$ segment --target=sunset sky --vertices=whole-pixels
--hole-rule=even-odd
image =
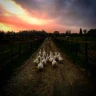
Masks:
[[[65,32],[67,30],[71,30],[71,32],[79,32],[80,28],[87,29],[89,30],[91,28],[96,28],[96,0],[0,0],[0,30],[8,31],[14,31],[16,32],[22,30],[42,30],[42,29],[48,32],[53,32],[56,30],[61,32]]]

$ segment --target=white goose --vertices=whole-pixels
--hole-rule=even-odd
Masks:
[[[58,66],[57,65],[57,63],[55,59],[56,58],[53,58],[52,65],[54,67]]]
[[[37,70],[42,70],[44,67],[42,62],[42,58],[40,56],[40,62],[37,67],[39,69]]]
[[[38,54],[41,56],[42,55],[41,48]]]
[[[63,60],[63,58],[62,58],[60,53],[58,53],[58,59],[61,63]]]
[[[50,51],[49,60],[50,64],[53,60],[53,55],[52,51]]]
[[[43,55],[43,57],[42,62],[45,67],[47,63],[46,61],[45,56],[46,55]]]
[[[49,62],[49,58],[48,53],[46,57],[46,62]]]
[[[38,54],[36,58],[34,61],[35,64],[37,65],[39,63],[39,59]]]
[[[58,56],[56,51],[54,56],[55,60],[58,60]]]
[[[40,60],[41,55],[39,55],[38,53],[38,58],[40,62]]]
[[[43,49],[43,55],[47,56],[46,55],[46,52],[44,48]]]

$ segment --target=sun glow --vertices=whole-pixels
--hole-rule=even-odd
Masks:
[[[0,3],[3,8],[9,12],[13,14],[18,14],[19,15],[20,14],[24,14],[25,13],[23,9],[17,4],[15,2],[11,0],[0,0]]]
[[[43,20],[39,19],[32,17],[31,17],[26,14],[26,15],[23,16],[23,19],[22,16],[23,15],[20,15],[17,17],[22,18],[22,20],[24,20],[26,23],[38,25],[43,25],[48,23],[44,21],[46,20]]]
[[[2,31],[6,31],[4,32],[9,31],[13,30],[4,24],[0,23],[0,30]]]

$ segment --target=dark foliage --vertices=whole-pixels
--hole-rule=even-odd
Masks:
[[[32,30],[23,30],[25,31],[20,31],[16,33],[17,32],[9,31],[6,33],[2,31],[0,31],[0,42],[7,42],[11,40],[17,41],[20,40],[18,41],[23,40],[31,40],[35,38],[38,38],[42,36],[46,36],[47,34],[44,30],[40,31]]]
[[[92,36],[96,36],[96,29],[91,29],[88,31],[88,35]]]

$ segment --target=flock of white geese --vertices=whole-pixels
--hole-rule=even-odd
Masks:
[[[51,50],[48,56],[48,54],[45,50],[44,47],[42,51],[41,52],[41,48],[38,54],[37,55],[36,59],[34,61],[35,65],[36,65],[38,70],[40,70],[44,68],[46,65],[47,67],[48,62],[49,63],[54,67],[56,67],[58,63],[58,62],[62,62],[63,60],[63,58],[62,58],[60,53],[58,52],[54,52],[54,55],[52,51]]]

